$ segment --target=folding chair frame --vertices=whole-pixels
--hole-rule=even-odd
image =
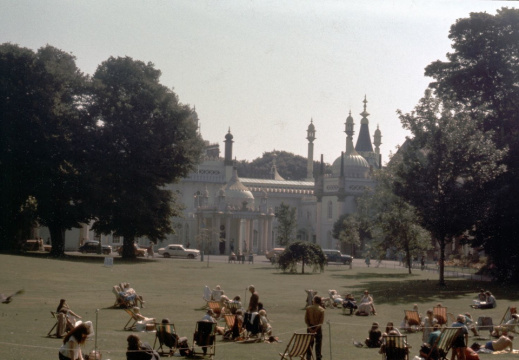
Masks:
[[[289,359],[296,357],[300,358],[302,360],[305,358],[308,349],[313,343],[314,338],[316,334],[306,333],[294,333],[291,338],[284,352],[279,354],[281,356],[280,360]],[[312,359],[314,358],[312,352]]]
[[[492,334],[494,327],[493,322],[491,317],[485,316],[480,316],[477,321],[476,326],[477,331],[479,334],[481,330],[488,330],[490,334]]]
[[[131,331],[135,330],[136,324],[137,323],[139,319],[136,316],[134,312],[130,309],[124,309],[124,310],[130,317],[130,318],[124,327],[124,330]]]
[[[512,308],[509,306],[506,311],[501,320],[499,326],[504,326],[506,323],[507,322],[512,319],[512,314],[513,314],[511,310]],[[510,328],[507,330],[515,333],[517,333],[517,326],[516,324],[513,328]],[[517,313],[516,311],[515,313]]]
[[[57,327],[58,323],[57,313],[53,311],[50,311],[51,315],[55,320],[55,322],[54,324],[47,334],[47,337],[51,337],[54,335],[51,335],[52,331]]]
[[[196,324],[195,332],[193,336],[192,356],[208,356],[212,359],[216,352],[216,328],[217,324],[212,322],[204,321],[198,321]],[[208,340],[208,344],[199,344],[198,340],[200,335],[200,328],[206,326],[211,328],[211,330],[203,335],[207,336],[206,340]],[[201,353],[195,351],[195,342],[197,347],[202,348],[206,348],[207,350],[205,354]]]
[[[159,343],[159,347],[155,350],[162,356],[167,353],[163,350],[163,346],[167,346],[163,338],[161,340],[161,334],[167,333],[173,335],[173,336],[177,335],[176,329],[173,323],[169,323],[165,324],[161,323],[155,323],[156,334],[153,346],[154,350],[158,339]],[[170,348],[171,350],[166,354],[170,355],[174,355],[178,347],[178,338],[177,338],[175,346]],[[168,327],[170,331],[165,331],[166,327]]]
[[[461,328],[457,327],[456,328],[450,327],[444,327],[442,330],[440,335],[432,346],[431,350],[426,359],[427,360],[429,359],[435,349],[437,349],[439,353],[439,359],[445,359],[448,353],[452,346],[453,341],[454,341],[461,331]]]
[[[384,348],[383,359],[392,360],[408,360],[407,335],[383,335],[383,344]]]

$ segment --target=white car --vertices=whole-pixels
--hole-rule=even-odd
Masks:
[[[170,244],[165,247],[158,249],[158,253],[166,258],[173,257],[181,257],[191,259],[197,258],[201,252],[199,250],[187,249],[182,246],[183,245],[177,244]]]

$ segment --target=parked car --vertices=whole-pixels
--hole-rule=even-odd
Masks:
[[[140,257],[145,257],[147,253],[147,249],[145,248],[139,247],[139,245],[135,243],[134,244],[134,252],[135,256]],[[123,251],[123,246],[121,246],[117,248],[117,253],[120,255],[122,255]]]
[[[83,245],[79,247],[78,251],[82,253],[97,253],[98,251],[99,245],[99,241],[88,241],[83,244]],[[109,245],[101,245],[102,247],[102,253],[106,255],[112,254],[111,253],[113,248]]]
[[[181,257],[191,259],[197,258],[201,252],[199,250],[191,249],[185,249],[182,245],[178,244],[170,244],[165,247],[158,249],[158,253],[166,258],[173,257]]]
[[[323,253],[324,253],[326,257],[328,262],[340,262],[340,263],[349,265],[352,261],[352,256],[344,254],[342,254],[339,250],[327,249],[323,249]]]
[[[273,248],[265,254],[266,258],[271,261],[274,256],[280,257],[279,256],[280,254],[284,252],[285,248]]]

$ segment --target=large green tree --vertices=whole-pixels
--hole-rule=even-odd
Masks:
[[[372,194],[363,198],[372,210],[372,227],[376,240],[376,246],[381,254],[386,254],[388,249],[401,251],[405,254],[406,264],[410,274],[412,271],[412,258],[417,257],[421,255],[432,247],[430,233],[420,226],[421,220],[414,208],[402,198],[394,194],[393,189],[394,180],[393,169],[397,163],[395,159],[384,170],[377,173],[377,183]]]
[[[488,134],[479,130],[475,121],[468,115],[433,96],[428,89],[413,112],[406,114],[399,112],[402,125],[414,135],[409,145],[402,153],[402,157],[395,171],[395,193],[413,205],[421,218],[423,227],[428,230],[439,244],[440,252],[440,285],[445,285],[444,274],[445,247],[454,237],[473,227],[485,212],[487,207],[482,194],[485,185],[505,170],[499,164],[505,152],[497,149]]]
[[[276,240],[278,245],[282,246],[286,246],[292,242],[295,238],[295,232],[297,225],[296,212],[296,208],[282,202],[276,211],[275,215],[278,223],[276,228],[277,234]]]
[[[197,132],[196,123],[192,120],[193,110],[186,105],[181,104],[173,91],[159,83],[160,72],[152,64],[134,60],[128,57],[116,58],[111,57],[99,66],[93,77],[93,87],[89,113],[98,120],[90,165],[95,178],[92,184],[98,190],[93,199],[97,217],[92,229],[102,233],[111,233],[124,237],[123,257],[134,257],[133,244],[136,238],[145,236],[154,242],[165,238],[167,234],[173,232],[171,221],[172,216],[181,216],[180,204],[176,200],[176,195],[166,188],[167,184],[173,183],[186,176],[200,159],[203,143]]]
[[[519,176],[519,61],[519,9],[501,8],[495,15],[487,13],[471,13],[469,17],[460,19],[451,26],[449,37],[452,41],[452,51],[448,53],[446,60],[433,62],[426,69],[426,74],[435,80],[429,85],[439,97],[455,103],[466,113],[478,116],[483,120],[478,124],[482,130],[494,130],[493,138],[500,149],[508,149],[508,153],[503,161],[508,170],[486,186],[486,194],[490,199],[487,215],[478,222],[476,230],[476,244],[482,245],[495,263],[496,274],[501,280],[519,281],[519,244],[516,240],[518,234],[516,225],[519,221],[519,188],[517,184]]]
[[[27,222],[19,219],[35,218],[40,225],[49,227],[52,241],[52,255],[59,256],[64,253],[64,230],[79,226],[79,222],[88,220],[88,213],[84,211],[83,202],[86,195],[82,179],[86,178],[82,164],[84,159],[82,146],[89,120],[83,113],[83,95],[85,78],[76,66],[74,56],[48,45],[41,48],[36,52],[10,44],[2,44],[0,48],[0,166],[2,194],[2,221],[8,222],[1,235],[3,244],[6,237],[21,232],[11,226],[28,226]],[[27,232],[20,235],[27,236]]]
[[[314,272],[318,270],[323,271],[326,261],[326,257],[319,245],[308,242],[294,242],[288,246],[285,250],[279,257],[278,262],[280,269],[294,273],[297,273],[297,264],[301,263],[302,268],[301,273],[305,274],[305,266],[311,266]]]

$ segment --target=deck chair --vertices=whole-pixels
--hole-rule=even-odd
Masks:
[[[447,324],[447,308],[442,306],[436,306],[438,307],[433,307],[433,317],[436,318],[439,325],[442,326]]]
[[[236,324],[236,315],[231,314],[228,314],[224,315],[225,324],[224,335],[224,339],[229,340],[235,340],[240,338],[244,336],[244,331],[241,324]]]
[[[444,327],[442,330],[440,335],[433,345],[430,352],[425,360],[429,360],[435,351],[439,354],[439,359],[446,359],[449,351],[451,349],[453,342],[459,334],[462,328],[456,327],[457,328],[449,327]]]
[[[228,308],[231,314],[235,314],[237,310],[239,310],[241,308],[241,304],[238,302],[230,301],[228,304]]]
[[[280,360],[297,358],[304,359],[307,351],[314,339],[315,334],[299,333],[294,333],[289,342],[284,352],[279,354],[281,356]],[[313,360],[313,353],[312,358]]]
[[[476,326],[477,332],[480,333],[482,329],[483,330],[488,330],[491,335],[493,331],[493,321],[491,317],[485,316],[480,316],[477,321]]]
[[[217,301],[208,301],[207,303],[207,307],[212,310],[217,315],[219,315],[221,312],[220,303]]]
[[[250,338],[252,336],[254,337],[261,333],[260,318],[259,314],[256,312],[252,313],[246,312],[244,316],[244,322],[243,326],[244,326],[247,332],[246,338]]]
[[[405,314],[405,317],[407,317],[407,321],[410,326],[420,326],[421,323],[418,311],[410,310],[404,310]]]
[[[408,360],[407,335],[384,335],[383,338],[382,353],[383,351],[383,359],[390,360]]]
[[[196,326],[193,338],[192,353],[193,356],[197,356],[201,355],[206,356],[213,358],[215,354],[216,342],[215,344],[216,330],[216,323],[211,322],[207,321],[197,321]],[[202,348],[202,354],[195,351],[195,343],[197,347]]]
[[[121,285],[114,285],[112,291],[114,293],[115,297],[115,301],[113,307],[115,308],[119,307],[120,308],[130,308],[136,306],[136,300],[131,301],[127,300],[122,296],[121,295],[122,289]]]
[[[503,326],[506,325],[507,322],[512,319],[512,314],[517,314],[517,310],[516,307],[511,307],[509,306],[505,312],[502,319],[501,320],[499,326]],[[512,332],[517,333],[517,325],[507,325],[508,331]]]
[[[55,321],[55,322],[51,329],[47,332],[47,337],[55,337],[60,338],[64,336],[67,332],[67,320],[65,314],[60,314],[56,312],[52,311],[50,311],[52,317]],[[55,329],[57,330],[53,333],[54,328]]]
[[[126,309],[125,307],[125,311],[130,317],[130,318],[124,327],[124,330],[131,331],[135,330],[136,328],[136,324],[139,320],[139,319],[136,315],[131,309]]]
[[[153,348],[155,349],[156,344],[158,339],[159,345],[157,351],[161,355],[173,355],[178,347],[178,336],[174,324],[170,323],[156,323],[155,326],[156,334],[154,343]],[[163,350],[164,346],[170,349],[168,353]]]
[[[213,289],[211,293],[211,297],[213,301],[220,301],[221,296],[225,293],[224,292],[223,290]]]

